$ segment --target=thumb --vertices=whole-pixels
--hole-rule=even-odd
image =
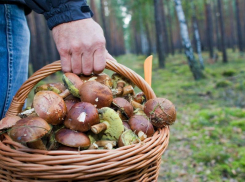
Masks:
[[[106,59],[116,62],[117,62],[116,59],[111,56],[108,52],[108,50],[106,54]]]

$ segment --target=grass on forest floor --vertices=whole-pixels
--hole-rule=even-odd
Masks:
[[[206,63],[205,74],[206,78],[199,81],[194,81],[186,60],[185,54],[180,54],[173,56],[169,56],[166,60],[166,69],[157,69],[157,59],[154,55],[153,68],[153,74],[152,87],[158,97],[164,97],[169,99],[175,104],[177,111],[177,121],[171,128],[170,142],[168,147],[162,158],[162,164],[159,176],[159,181],[196,181],[244,181],[245,177],[245,96],[245,59],[237,53],[229,52],[229,63],[224,65],[221,61],[221,55],[219,55],[219,60],[213,64]],[[132,69],[143,77],[143,62],[146,56],[125,55],[117,58],[118,62],[123,64]],[[47,78],[48,82],[52,82],[55,77]],[[204,53],[204,60],[207,61],[208,54]],[[39,84],[45,83],[43,81]]]

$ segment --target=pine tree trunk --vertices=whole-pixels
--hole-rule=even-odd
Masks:
[[[166,57],[168,53],[169,54],[170,50],[169,52],[169,43],[168,36],[169,38],[168,34],[166,22],[165,9],[164,10],[163,0],[160,0],[160,9],[161,15],[162,21],[161,19],[162,24],[162,28],[164,37],[164,42],[165,42],[164,44],[165,52]]]
[[[189,40],[187,24],[186,23],[185,16],[182,7],[181,0],[174,0],[175,2],[175,4],[176,10],[180,25],[180,31],[182,39],[182,43],[185,49],[185,53],[187,57],[189,66],[191,71],[193,75],[195,80],[199,80],[203,78],[204,78],[204,76],[200,67],[195,59],[193,52],[193,51],[190,40]]]
[[[219,16],[220,29],[221,39],[221,46],[223,57],[223,62],[226,63],[228,62],[227,58],[226,47],[225,37],[224,30],[223,13],[222,7],[221,0],[218,0],[218,4]]]
[[[237,31],[237,36],[238,42],[239,50],[242,54],[244,51],[243,44],[242,31],[240,19],[240,12],[239,1],[237,0],[235,0],[236,13],[236,17]]]
[[[144,21],[144,22],[146,33],[147,40],[148,44],[148,48],[147,55],[151,55],[152,53],[152,43],[150,35],[150,29],[147,21]]]
[[[94,14],[93,17],[94,20],[99,23],[98,18],[98,14],[95,3],[95,0],[90,0],[90,6]]]
[[[111,43],[109,31],[107,28],[106,22],[105,11],[105,0],[100,0],[101,10],[101,14],[102,26],[103,28],[106,41],[106,47],[109,52],[111,52]]]
[[[161,14],[159,9],[160,5],[160,0],[154,0],[154,9],[155,21],[156,33],[157,49],[158,56],[159,62],[159,66],[160,68],[164,68],[165,66],[165,62],[164,49],[163,32],[161,25],[161,16],[160,16]]]
[[[168,11],[168,18],[167,16],[168,20],[169,33],[170,43],[170,51],[173,56],[175,53],[173,39],[173,35],[172,30],[173,32],[172,27],[172,18],[170,12],[171,11],[170,6],[170,2],[172,1],[168,1],[167,3]]]
[[[218,9],[216,4],[214,4],[214,14],[215,18],[214,16],[215,23],[215,27],[216,41],[216,46],[219,51],[221,51],[220,37],[219,30],[219,17],[218,19],[219,15]]]
[[[233,51],[234,52],[235,52],[236,40],[234,28],[235,27],[234,20],[234,16],[233,5],[232,1],[230,1],[229,6],[229,17],[230,27],[229,25],[230,29],[230,35],[231,33],[230,38],[231,47]]]
[[[204,69],[204,65],[201,49],[201,42],[200,38],[199,33],[197,22],[196,13],[195,14],[196,10],[196,9],[193,3],[193,0],[191,1],[193,13],[192,17],[193,23],[193,27],[195,40],[197,52],[198,54],[199,60],[201,67],[201,69]]]
[[[214,57],[213,42],[213,27],[212,20],[211,7],[210,3],[206,1],[205,3],[206,13],[206,36],[209,52],[209,56],[212,60]]]

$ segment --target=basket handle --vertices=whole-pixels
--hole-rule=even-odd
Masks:
[[[5,116],[16,115],[20,112],[21,112],[23,106],[25,102],[25,100],[32,89],[38,82],[50,75],[56,72],[61,70],[61,65],[60,61],[56,61],[52,63],[45,66],[39,70],[34,73],[27,81],[25,81],[18,91],[14,97],[8,110]],[[148,99],[155,98],[155,94],[152,89],[143,78],[132,70],[123,65],[113,61],[107,59],[106,64],[106,69],[108,69],[118,73],[124,76],[129,79],[143,91]]]

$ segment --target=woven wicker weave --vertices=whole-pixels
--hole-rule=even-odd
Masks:
[[[47,151],[30,149],[20,144],[13,141],[5,134],[0,137],[0,182],[8,181],[13,182],[32,182],[47,181],[51,182],[76,181],[116,181],[120,182],[129,181],[157,181],[161,160],[161,156],[167,147],[169,140],[169,127],[164,127],[166,128],[158,129],[152,137],[148,138],[143,143],[123,147],[113,150],[87,150],[78,152],[70,151]],[[26,98],[31,90],[40,80],[57,71],[61,70],[61,66],[59,60],[53,63],[44,67],[35,73],[24,83],[15,96],[7,113],[7,115],[15,115],[20,112]],[[132,80],[145,94],[148,99],[156,97],[154,93],[147,83],[137,74],[128,68],[115,62],[107,61],[106,68],[116,72]]]

